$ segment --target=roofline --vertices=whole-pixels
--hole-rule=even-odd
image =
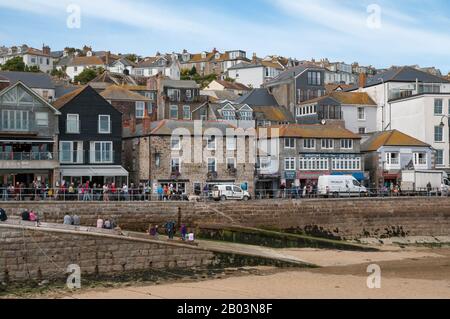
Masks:
[[[35,92],[21,81],[19,79],[14,85],[6,87],[6,88],[1,91],[0,90],[0,95],[2,95],[20,84],[30,93],[35,97],[36,97],[42,102],[52,109],[56,115],[61,115],[61,112]]]

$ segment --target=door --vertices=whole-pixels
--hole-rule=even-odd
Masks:
[[[233,198],[238,199],[243,199],[244,195],[242,189],[238,187],[234,186],[233,189]]]
[[[225,189],[225,193],[224,195],[228,198],[226,199],[230,199],[234,198],[233,191],[232,187],[230,186],[226,186]]]

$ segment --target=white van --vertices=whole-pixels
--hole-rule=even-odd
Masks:
[[[335,175],[329,175],[327,176],[320,176],[318,183],[318,195],[327,197],[328,196],[339,197],[343,196],[347,197],[354,196],[364,196],[368,194],[367,189],[359,183],[360,182],[350,175]]]
[[[240,187],[233,185],[215,185],[212,191],[212,195],[213,199],[217,201],[222,200],[242,200],[246,201],[252,198],[248,192],[249,191],[243,191]]]

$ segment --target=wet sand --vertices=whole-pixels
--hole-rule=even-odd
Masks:
[[[287,256],[299,257],[306,261],[322,266],[324,268],[308,269],[282,270],[260,266],[260,275],[252,275],[209,280],[196,282],[185,282],[157,285],[124,287],[112,289],[97,289],[82,291],[81,293],[66,295],[65,298],[90,299],[116,299],[120,298],[147,299],[195,299],[199,298],[214,299],[228,298],[235,299],[244,299],[251,298],[262,299],[269,298],[273,299],[282,298],[296,299],[325,298],[439,298],[450,299],[450,248],[438,248],[434,249],[418,248],[401,249],[394,247],[388,248],[384,246],[382,252],[344,252],[327,250],[305,249],[281,249],[276,251]],[[367,266],[374,263],[381,267],[381,289],[368,289],[367,284]]]

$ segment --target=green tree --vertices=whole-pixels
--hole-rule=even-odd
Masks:
[[[196,67],[194,65],[191,70],[190,69],[189,74],[190,76],[194,76],[198,74],[197,71]]]
[[[77,83],[83,84],[84,85],[93,80],[98,75],[97,70],[89,68],[85,68],[80,74],[74,78],[74,82]]]
[[[24,71],[27,72],[31,72],[36,73],[40,72],[40,68],[37,66],[26,66]]]
[[[23,61],[22,57],[18,56],[7,61],[2,65],[1,69],[4,71],[25,71],[26,67],[25,63]]]
[[[66,77],[66,73],[63,70],[53,69],[50,74],[52,75],[50,76],[53,76],[62,79],[60,78],[64,78]]]

